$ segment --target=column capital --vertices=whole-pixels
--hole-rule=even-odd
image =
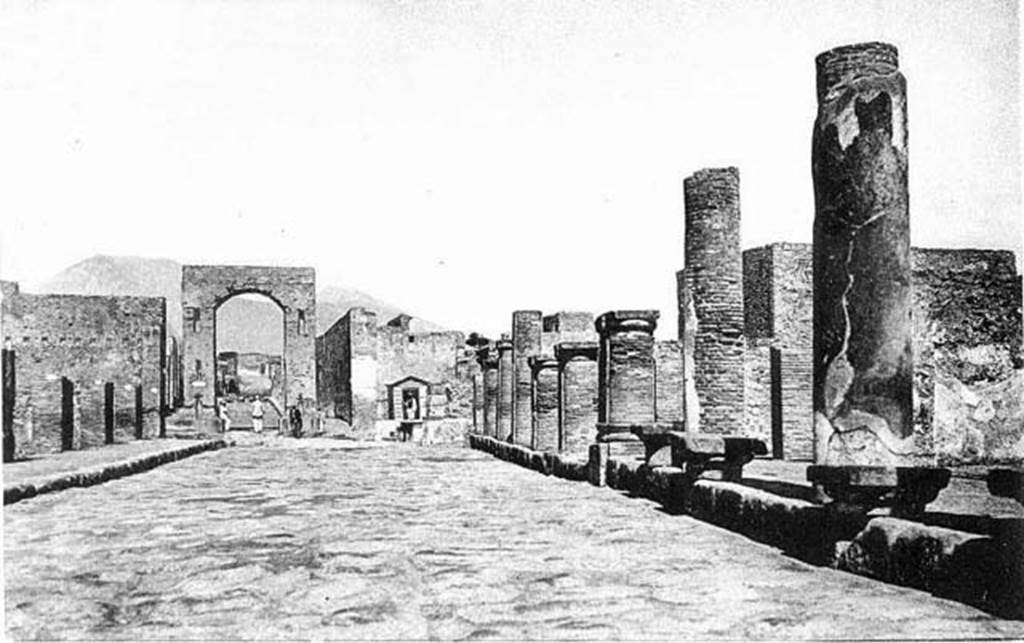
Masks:
[[[620,310],[607,312],[599,316],[595,322],[595,328],[602,337],[615,333],[626,332],[644,332],[652,335],[657,325],[657,321],[660,315],[659,311],[651,309],[645,310]]]
[[[503,337],[495,342],[495,349],[499,352],[511,351],[513,347],[512,340]]]
[[[536,355],[528,357],[528,363],[533,372],[535,373],[545,369],[553,368],[557,368],[558,362],[554,357],[541,355]]]
[[[590,342],[562,342],[555,345],[554,350],[555,357],[558,362],[562,364],[577,358],[596,361],[598,356],[598,342],[588,341]]]

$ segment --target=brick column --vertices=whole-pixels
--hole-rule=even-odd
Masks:
[[[496,413],[496,437],[502,440],[510,439],[512,432],[513,394],[513,343],[504,335],[495,345],[498,361],[498,387]]]
[[[512,320],[513,364],[513,403],[512,424],[513,442],[527,447],[531,444],[532,427],[531,394],[532,380],[531,370],[528,363],[529,357],[541,354],[542,312],[535,310],[523,310],[513,312]]]
[[[744,320],[740,229],[739,171],[731,167],[700,170],[684,180],[685,206],[685,269],[680,298],[682,337],[685,346],[692,322],[693,362],[692,379],[696,387],[700,431],[709,433],[736,434],[743,431],[744,391]],[[686,427],[691,431],[698,427]]]
[[[564,342],[555,346],[555,354],[558,364],[558,419],[559,451],[570,455],[585,456],[590,446],[597,439],[598,393],[597,387],[598,375],[597,368],[598,342]]]
[[[818,110],[814,128],[812,158],[816,211],[813,233],[814,341],[813,403],[816,463],[828,465],[909,466],[932,463],[930,433],[915,435],[912,398],[913,380],[910,239],[908,204],[906,82],[899,70],[897,48],[883,43],[866,43],[835,48],[816,57]]]
[[[558,363],[553,357],[541,356],[532,356],[529,360],[532,376],[532,392],[533,432],[531,448],[539,451],[556,452],[558,448]]]
[[[659,314],[656,310],[622,310],[605,313],[598,318],[595,325],[600,336],[598,356],[599,382],[599,423],[607,425],[601,435],[622,432],[618,427],[655,422],[655,381],[654,340],[653,335]]]

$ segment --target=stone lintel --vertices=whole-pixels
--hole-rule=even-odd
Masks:
[[[576,358],[581,358],[596,361],[598,354],[598,342],[562,342],[555,345],[554,350],[555,357],[560,363],[564,363]]]
[[[607,312],[599,316],[595,322],[595,328],[601,336],[622,332],[638,331],[653,334],[660,314],[659,310],[648,309],[644,310],[619,310]]]
[[[603,423],[599,422],[596,426],[598,434],[596,440],[598,442],[641,442],[640,438],[633,433],[633,427],[640,426],[635,424],[621,424]]]

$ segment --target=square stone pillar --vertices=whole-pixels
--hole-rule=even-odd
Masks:
[[[498,362],[498,386],[496,412],[496,438],[503,440],[510,440],[512,436],[513,392],[513,344],[511,340],[504,337],[495,343]]]
[[[597,318],[595,325],[600,337],[598,355],[599,383],[599,404],[598,415],[600,439],[605,441],[636,440],[629,432],[629,426],[637,424],[653,424],[655,420],[655,367],[653,334],[660,314],[655,310],[621,310],[606,313]]]
[[[687,408],[687,416],[697,415],[699,427],[687,426],[687,430],[732,435],[742,434],[744,425],[744,343],[743,273],[740,234],[739,172],[735,167],[700,170],[684,180],[685,206],[685,267],[679,293],[681,336],[685,351],[693,356],[686,360],[686,367],[692,367],[692,373],[684,373],[684,379],[691,379],[695,385],[698,408],[695,413]]]
[[[528,362],[529,357],[541,354],[542,312],[537,310],[522,310],[513,312],[512,321],[513,364],[513,406],[511,427],[514,442],[523,446],[530,446],[532,431],[532,412],[531,408],[532,374]]]
[[[558,363],[553,357],[541,356],[534,356],[529,359],[532,375],[532,399],[533,427],[531,448],[538,451],[553,452],[558,451]]]
[[[589,446],[597,441],[598,400],[598,372],[597,368],[598,342],[563,342],[555,346],[555,355],[558,365],[558,419],[559,451],[570,456],[583,457],[588,455]]]

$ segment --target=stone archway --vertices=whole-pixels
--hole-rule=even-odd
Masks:
[[[283,310],[284,330],[282,365],[284,373],[284,399],[279,401],[285,407],[295,405],[301,396],[305,408],[315,408],[316,397],[315,376],[315,346],[316,324],[315,295],[315,271],[311,268],[240,266],[187,265],[182,267],[183,359],[182,367],[186,405],[196,405],[203,418],[214,418],[216,363],[216,310],[222,303],[239,294],[261,294],[274,301]]]

